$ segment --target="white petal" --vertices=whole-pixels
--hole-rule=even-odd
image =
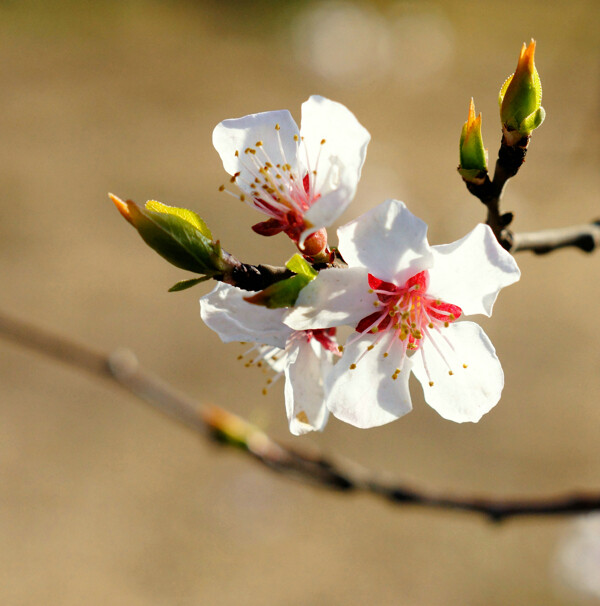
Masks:
[[[344,325],[356,326],[360,320],[375,311],[373,304],[377,299],[376,295],[369,293],[369,288],[367,280],[367,272],[361,268],[331,268],[320,271],[315,279],[302,289],[294,307],[284,316],[284,322],[289,326],[297,330],[302,330],[334,327]]]
[[[367,268],[370,273],[380,279],[402,285],[408,278],[430,267],[432,262],[431,249],[427,241],[427,225],[411,213],[401,201],[387,200],[373,209],[338,230],[339,249],[348,266],[357,266]]]
[[[301,134],[304,139],[304,147],[307,158],[300,157],[299,161],[304,163],[312,176],[313,169],[317,171],[315,189],[321,196],[306,213],[305,218],[316,227],[327,227],[342,213],[354,197],[371,136],[351,112],[343,105],[319,96],[311,96],[302,106]]]
[[[446,362],[435,347],[433,342],[426,338],[420,351],[415,353],[412,359],[414,361],[413,372],[422,385],[426,402],[444,418],[457,422],[476,422],[497,404],[500,398],[504,383],[503,371],[492,344],[480,326],[471,322],[458,322],[440,330],[442,334],[434,332],[435,343],[444,355]],[[435,383],[431,387],[429,381]]]
[[[433,247],[434,265],[429,271],[430,279],[429,292],[445,301],[460,306],[465,314],[479,314],[491,315],[493,305],[501,288],[520,280],[520,271],[512,255],[500,246],[488,225],[479,224],[467,235],[454,243]]]
[[[294,139],[294,135],[299,135],[298,128],[290,113],[286,110],[279,110],[249,115],[238,119],[225,120],[217,125],[213,132],[213,144],[222,159],[225,170],[230,174],[241,173],[237,180],[237,184],[245,191],[249,191],[249,185],[258,174],[255,161],[262,165],[268,160],[274,165],[288,163],[295,167],[297,145]],[[244,153],[248,147],[256,150],[255,154]],[[256,145],[260,140],[263,144],[258,149]],[[281,129],[276,130],[277,123]]]
[[[410,358],[405,358],[402,368],[396,379],[391,379],[401,362],[399,354],[401,347],[394,343],[387,357],[382,356],[395,336],[391,331],[370,351],[363,355],[368,346],[377,340],[378,335],[369,333],[345,348],[343,355],[326,379],[327,407],[339,419],[360,428],[367,428],[382,425],[401,417],[412,409],[408,383],[412,363]],[[350,364],[356,364],[355,369],[350,369]]]
[[[203,321],[213,330],[218,333],[223,342],[240,341],[247,341],[284,348],[287,339],[293,331],[281,321],[286,309],[270,309],[244,301],[243,297],[253,295],[251,291],[245,291],[227,284],[219,283],[211,292],[200,299],[200,311]]]
[[[308,342],[305,338],[294,339],[292,347],[297,353],[294,360],[285,371],[285,397],[286,409],[291,433],[295,435],[301,435],[311,431],[320,431],[324,428],[329,414],[324,402],[323,373],[324,363],[326,368],[331,368],[331,357],[317,342],[315,347],[312,342]]]

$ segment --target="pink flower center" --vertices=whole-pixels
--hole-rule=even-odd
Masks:
[[[370,331],[374,333],[393,330],[401,341],[407,341],[407,349],[418,350],[426,333],[430,330],[442,327],[446,327],[462,315],[462,309],[455,305],[446,303],[427,294],[429,280],[428,271],[423,271],[410,278],[404,285],[400,287],[388,282],[382,281],[369,273],[368,280],[371,291],[377,295],[378,299],[374,304],[378,310],[362,319],[356,327],[356,331],[362,334]]]
[[[368,333],[379,333],[378,337],[363,354],[373,349],[383,336],[393,332],[395,338],[391,341],[387,351],[382,356],[387,357],[393,344],[399,344],[401,349],[398,367],[392,378],[396,378],[402,367],[403,360],[408,350],[419,350],[425,338],[432,339],[434,333],[439,332],[463,315],[460,307],[440,300],[428,294],[429,276],[426,270],[413,276],[402,286],[381,280],[370,274],[368,280],[371,292],[378,295],[374,305],[378,310],[360,320],[356,327],[357,335],[349,340],[346,346]],[[356,364],[351,364],[350,369],[356,368]]]
[[[277,134],[278,144],[275,149],[267,150],[262,141],[257,141],[254,146],[248,147],[242,151],[236,149],[235,154],[245,171],[243,176],[241,171],[232,175],[230,182],[238,186],[242,192],[238,195],[225,189],[225,185],[220,186],[220,191],[225,191],[267,215],[273,219],[257,225],[254,230],[264,235],[270,235],[291,229],[303,229],[311,225],[304,225],[304,214],[320,196],[316,188],[320,151],[315,161],[315,165],[311,166],[303,138],[294,133],[293,138],[296,149],[295,160],[286,158],[282,144],[279,124],[275,124],[274,128]],[[276,154],[278,161],[272,159],[271,154]],[[321,148],[327,140],[321,139]],[[281,227],[276,232],[276,223]]]
[[[325,350],[330,352],[337,356],[341,355],[338,344],[335,339],[337,330],[334,326],[333,328],[323,329],[317,329],[302,331],[309,342],[314,338]]]

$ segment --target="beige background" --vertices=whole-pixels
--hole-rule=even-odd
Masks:
[[[415,382],[413,413],[381,429],[361,431],[333,420],[322,435],[294,439],[287,431],[280,385],[261,397],[262,375],[235,362],[240,346],[224,346],[199,320],[197,299],[209,286],[169,295],[166,288],[187,276],[152,253],[109,204],[107,191],[142,202],[151,198],[197,210],[229,250],[246,261],[281,263],[294,252],[285,237],[261,238],[247,229],[261,217],[216,191],[225,176],[211,141],[212,129],[221,119],[286,107],[299,119],[300,102],[317,92],[349,106],[373,135],[356,200],[341,220],[346,221],[390,196],[401,199],[429,224],[433,244],[457,240],[485,215],[479,202],[468,195],[456,173],[458,136],[472,95],[483,114],[484,139],[494,159],[499,139],[496,92],[514,67],[522,41],[536,36],[547,121],[535,134],[524,170],[508,189],[504,208],[516,212],[515,228],[529,230],[585,221],[598,216],[599,11],[597,2],[380,2],[367,4],[267,2],[46,2],[0,1],[0,201],[1,309],[106,350],[130,346],[150,369],[200,401],[216,403],[253,420],[285,443],[338,453],[394,477],[444,491],[529,496],[600,487],[599,256],[569,250],[547,257],[519,256],[523,280],[501,294],[493,319],[482,321],[503,362],[507,383],[501,403],[477,425],[453,425],[427,407]],[[555,592],[554,549],[568,522],[556,519],[521,519],[497,527],[473,515],[393,508],[368,498],[329,494],[268,473],[242,455],[215,447],[159,416],[122,391],[0,341],[0,603],[11,605],[396,605],[554,605],[575,603]]]

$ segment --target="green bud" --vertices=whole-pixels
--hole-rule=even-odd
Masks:
[[[286,264],[287,268],[297,274],[289,278],[276,282],[257,294],[245,298],[246,301],[255,304],[264,306],[271,309],[276,308],[292,307],[295,303],[301,290],[319,274],[300,254],[295,254]]]
[[[517,142],[519,138],[530,135],[532,131],[541,125],[545,117],[545,111],[541,105],[542,95],[542,85],[534,61],[534,56],[536,43],[533,39],[529,45],[523,44],[515,73],[504,82],[499,94],[500,113],[503,126],[509,145]]]
[[[484,146],[481,133],[481,112],[476,118],[474,102],[471,98],[467,120],[463,126],[459,146],[460,162],[458,170],[465,181],[476,183],[480,183],[484,178],[488,170],[487,164],[488,154]]]
[[[168,206],[156,201],[148,201],[143,209],[130,200],[124,201],[109,193],[110,198],[124,218],[133,225],[146,243],[160,255],[176,267],[209,277],[227,271],[230,267],[219,243],[212,240],[212,234],[202,219],[194,213],[186,209]],[[181,286],[176,290],[182,290]]]

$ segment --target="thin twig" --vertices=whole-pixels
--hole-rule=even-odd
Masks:
[[[513,243],[510,250],[512,253],[526,251],[531,251],[537,254],[545,254],[566,247],[576,247],[588,253],[600,248],[600,218],[592,223],[548,230],[518,233],[513,235]]]
[[[0,313],[0,336],[99,377],[112,380],[161,412],[192,430],[227,445],[239,448],[270,469],[321,487],[344,492],[362,492],[381,497],[396,505],[409,505],[478,513],[496,522],[519,516],[540,516],[569,515],[600,510],[600,494],[577,494],[534,499],[504,499],[445,495],[400,484],[389,484],[378,479],[373,473],[347,461],[334,462],[320,453],[298,450],[282,446],[255,426],[225,410],[215,406],[201,405],[182,394],[141,367],[134,354],[126,350],[118,350],[110,354],[103,353],[7,315]]]

